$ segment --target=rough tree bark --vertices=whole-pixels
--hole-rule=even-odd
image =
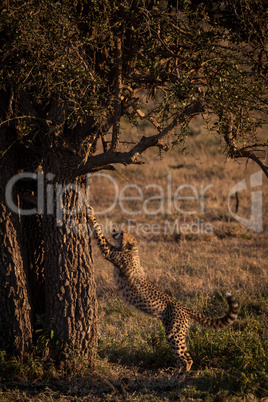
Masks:
[[[42,220],[42,227],[44,243],[44,262],[46,309],[46,326],[53,331],[54,336],[50,343],[50,355],[57,361],[66,361],[70,355],[74,357],[82,357],[86,359],[89,366],[93,365],[96,351],[97,337],[97,305],[94,275],[89,237],[86,228],[86,205],[80,210],[78,204],[79,200],[75,191],[71,190],[61,191],[59,186],[65,187],[71,184],[83,189],[84,185],[84,177],[76,179],[71,183],[67,168],[62,171],[60,162],[54,152],[50,152],[44,162],[44,172],[54,174],[53,186],[56,190],[54,194],[55,198],[55,206],[63,206],[62,217],[58,216],[58,210],[51,215],[45,213]],[[78,212],[71,215],[66,211],[75,211],[78,207]],[[69,223],[70,218],[72,222],[71,229]]]
[[[29,287],[27,281],[23,259],[22,238],[21,240],[20,229],[19,215],[15,214],[6,206],[5,197],[5,191],[8,180],[17,172],[15,164],[16,158],[13,150],[9,150],[0,160],[0,259],[0,347],[5,348],[8,352],[27,358],[31,352],[32,346],[32,332],[31,311],[29,295]],[[6,151],[10,142],[10,131],[1,128],[0,133],[0,151]]]

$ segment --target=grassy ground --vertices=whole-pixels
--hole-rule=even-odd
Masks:
[[[183,156],[177,151],[173,150],[161,161],[157,152],[151,151],[145,156],[147,163],[144,167],[129,167],[112,173],[113,180],[98,176],[92,178],[92,193],[91,202],[97,211],[110,207],[116,197],[115,207],[107,213],[99,215],[98,219],[110,230],[110,222],[114,225],[124,224],[129,227],[138,240],[141,261],[149,280],[160,288],[185,304],[207,315],[217,316],[223,314],[227,308],[224,294],[229,291],[236,296],[240,307],[239,319],[230,329],[219,331],[206,330],[193,323],[188,340],[189,350],[194,362],[191,372],[186,374],[180,381],[173,377],[174,359],[165,340],[163,328],[160,322],[128,307],[117,297],[112,274],[112,266],[102,259],[96,245],[93,249],[99,305],[99,345],[95,371],[86,371],[82,361],[71,374],[59,374],[51,367],[44,367],[41,361],[35,360],[23,366],[16,361],[6,362],[4,355],[0,355],[0,370],[3,374],[0,386],[0,401],[17,400],[33,400],[41,401],[64,400],[99,401],[103,400],[160,401],[178,400],[183,401],[242,401],[268,400],[268,376],[267,372],[268,350],[268,247],[267,184],[263,175],[263,185],[252,189],[263,191],[263,231],[259,234],[244,226],[231,216],[228,209],[228,193],[237,182],[245,179],[248,187],[250,175],[258,171],[258,167],[252,163],[227,161],[218,153],[217,138],[196,136],[195,141],[189,139],[188,154]],[[250,214],[251,193],[249,189],[239,193],[238,215],[247,219]],[[176,199],[176,190],[183,185],[192,185],[180,188],[180,197],[197,195],[197,199]],[[230,202],[233,212],[237,206],[234,198]],[[131,184],[139,185],[139,189],[124,187]],[[163,200],[150,198],[154,196],[163,196]],[[175,221],[178,231],[171,231]],[[139,199],[125,200],[128,195]],[[147,212],[158,212],[151,216]]]

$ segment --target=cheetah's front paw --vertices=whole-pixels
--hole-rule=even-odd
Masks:
[[[95,214],[94,216],[94,211],[93,207],[89,206],[87,208],[87,217],[89,221],[90,224],[93,224],[94,222]]]
[[[87,215],[92,216],[94,216],[94,210],[92,206],[88,206],[87,209]]]

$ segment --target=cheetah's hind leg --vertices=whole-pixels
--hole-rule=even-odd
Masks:
[[[173,332],[169,334],[167,332],[166,336],[167,340],[172,351],[176,359],[177,367],[177,368],[174,374],[178,375],[183,371],[189,371],[191,368],[193,361],[187,349],[186,342],[186,334],[184,330],[177,329],[179,330],[175,331],[171,331]]]
[[[174,378],[178,378],[180,383],[181,383],[185,380],[185,376],[186,372],[190,371],[191,367],[193,362],[191,357],[188,351],[186,350],[179,355],[176,355],[176,358],[177,366],[172,376]]]

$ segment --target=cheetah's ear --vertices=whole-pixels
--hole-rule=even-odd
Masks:
[[[131,250],[132,250],[135,245],[133,242],[131,242],[127,241],[124,245],[124,249]]]
[[[136,239],[131,237],[127,232],[123,231],[122,248],[126,250],[129,250],[134,249],[132,248],[136,246]]]

